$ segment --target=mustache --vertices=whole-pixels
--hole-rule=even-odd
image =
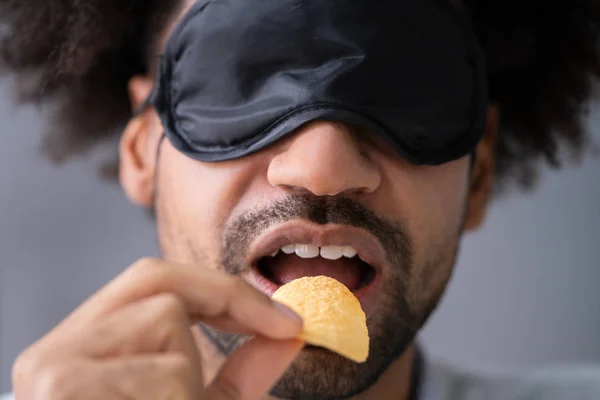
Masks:
[[[410,270],[412,263],[412,247],[410,237],[403,224],[398,221],[391,221],[378,215],[355,200],[345,197],[307,195],[292,195],[261,208],[250,211],[234,218],[226,226],[223,232],[222,265],[226,272],[235,275],[240,275],[246,272],[249,266],[244,265],[244,258],[253,240],[266,230],[272,227],[289,221],[301,219],[320,225],[335,224],[346,225],[363,229],[375,236],[382,244],[386,252],[386,256],[391,265],[398,265]]]

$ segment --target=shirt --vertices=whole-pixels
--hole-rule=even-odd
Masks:
[[[469,371],[442,363],[432,363],[425,366],[421,386],[419,392],[419,400],[600,400],[600,365],[582,365],[570,367],[554,368],[543,368],[535,371],[522,373],[499,371]]]
[[[441,363],[423,363],[422,375],[419,379],[420,383],[418,400],[600,400],[600,365],[579,366],[570,368],[552,369],[543,369],[531,373],[481,372],[468,371]],[[5,394],[0,400],[14,400],[11,394]]]

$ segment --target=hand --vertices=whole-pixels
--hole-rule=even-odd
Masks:
[[[298,317],[263,294],[241,279],[206,268],[185,266],[154,259],[143,259],[133,265],[85,302],[54,329],[18,357],[13,370],[13,388],[17,400],[42,399],[88,399],[183,400],[258,399],[265,395],[301,350],[302,343],[294,339],[301,331],[301,322]],[[199,321],[235,333],[256,335],[229,358],[214,380],[206,386],[203,381],[201,358],[190,328]]]

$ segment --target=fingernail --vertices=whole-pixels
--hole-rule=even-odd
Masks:
[[[297,313],[287,306],[279,302],[275,301],[273,301],[274,305],[275,308],[285,317],[301,324],[303,323],[302,319]]]

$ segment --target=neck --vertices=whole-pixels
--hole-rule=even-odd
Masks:
[[[366,391],[352,398],[351,400],[411,400],[409,398],[413,382],[413,365],[416,357],[415,346],[411,345],[407,349],[402,356],[392,363],[379,378],[377,382]],[[204,380],[206,383],[212,381],[225,361],[225,358],[199,328],[194,327],[193,330],[196,341],[200,350],[203,364]],[[272,397],[267,397],[262,400],[277,400]]]

